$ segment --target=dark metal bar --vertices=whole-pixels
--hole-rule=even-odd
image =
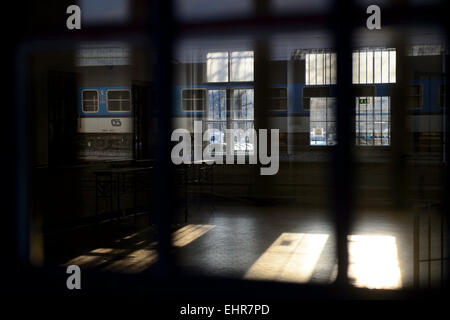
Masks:
[[[427,276],[428,283],[428,287],[431,288],[431,252],[432,248],[431,243],[432,236],[431,235],[432,228],[431,227],[432,220],[431,219],[431,211],[429,205],[428,207],[428,238],[427,240],[428,250],[427,254],[428,258],[428,278]]]
[[[349,260],[348,253],[348,241],[347,237],[350,231],[350,227],[353,208],[352,194],[353,180],[353,161],[352,148],[354,140],[354,123],[352,122],[353,102],[351,97],[352,81],[352,47],[351,38],[353,27],[348,19],[341,18],[352,15],[355,9],[355,5],[353,1],[337,1],[335,3],[335,10],[336,14],[333,20],[333,30],[335,30],[335,34],[337,57],[337,108],[336,113],[337,135],[337,144],[333,151],[333,160],[332,165],[334,194],[333,196],[335,227],[337,242],[338,272],[336,282],[345,285],[349,282],[347,273]]]
[[[155,193],[154,203],[155,211],[155,219],[157,230],[157,246],[159,257],[157,270],[165,274],[171,271],[171,267],[173,266],[171,254],[171,236],[170,231],[172,215],[174,212],[175,199],[176,191],[174,183],[174,177],[173,166],[170,157],[171,118],[172,96],[171,92],[172,80],[172,47],[174,42],[172,1],[168,0],[154,0],[153,5],[153,26],[152,26],[156,56],[155,76],[157,89],[156,100],[158,131],[158,136],[156,146],[156,179],[153,181]]]
[[[413,244],[414,255],[413,262],[414,284],[414,288],[418,288],[420,284],[419,282],[420,280],[420,217],[420,213],[416,212],[414,219]]]
[[[445,176],[444,185],[444,195],[447,195],[450,193],[450,173],[448,159],[450,159],[450,113],[448,109],[450,105],[450,94],[449,96],[450,86],[449,79],[448,75],[450,74],[449,51],[448,46],[450,42],[450,20],[446,18],[445,22],[446,40],[446,47],[443,54],[445,55],[444,61],[445,63],[445,72],[444,76],[445,88],[444,110],[445,114],[445,124],[444,128],[445,132],[445,138],[444,142],[445,148],[445,153],[444,172]],[[446,247],[450,249],[450,222],[450,197],[444,196],[444,210],[443,214],[447,223],[447,238]],[[446,287],[449,288],[450,286],[450,263],[447,263],[447,280]],[[449,12],[450,8],[450,3],[447,1],[445,5],[444,12]]]

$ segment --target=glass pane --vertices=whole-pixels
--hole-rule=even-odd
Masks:
[[[254,64],[253,51],[247,51],[243,52],[231,52],[231,81],[253,81],[254,71]]]
[[[207,54],[207,82],[228,82],[228,52],[213,52]]]

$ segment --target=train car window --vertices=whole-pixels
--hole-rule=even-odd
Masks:
[[[444,108],[445,104],[445,97],[446,93],[445,88],[445,84],[440,84],[439,89],[439,99],[440,107],[443,108]]]
[[[356,144],[362,146],[386,146],[390,145],[390,97],[385,96],[381,97],[369,97],[356,97]]]
[[[228,52],[211,52],[207,54],[207,82],[228,82]]]
[[[329,97],[329,93],[330,91],[329,87],[328,87],[322,86],[324,87],[304,87],[303,90],[303,109],[306,110],[310,110],[311,104],[311,98],[314,97]]]
[[[388,83],[396,83],[396,53],[395,49],[363,49],[353,52],[353,65],[352,82],[355,84]]]
[[[423,89],[422,85],[409,85],[407,89],[407,104],[408,108],[415,109],[421,109],[423,106]]]
[[[231,73],[230,75],[231,81],[241,82],[244,81],[253,81],[254,67],[254,55],[253,51],[244,51],[240,52],[231,52]]]
[[[336,53],[327,53],[324,52],[320,53],[305,53],[305,81],[306,85],[315,85],[336,84]]]
[[[275,88],[270,88],[269,104],[270,110],[277,111],[286,111],[288,108],[287,92],[287,88],[283,87],[281,88],[277,87]]]
[[[128,90],[108,90],[107,93],[107,107],[109,112],[126,112],[131,111],[131,98],[130,91]]]
[[[95,90],[83,90],[82,93],[82,111],[85,112],[91,113],[98,112],[99,108],[98,97],[98,92]]]
[[[335,98],[318,98],[314,97],[316,98],[311,98],[310,117],[310,145],[317,146],[336,145],[336,120],[335,113],[336,107]]]
[[[205,110],[206,93],[206,89],[183,89],[181,92],[181,100],[182,110],[185,111],[198,111],[200,112]]]

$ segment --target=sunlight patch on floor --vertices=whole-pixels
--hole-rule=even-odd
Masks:
[[[397,289],[402,287],[400,267],[398,257],[396,238],[392,236],[380,235],[352,235],[348,237],[349,241],[349,266],[348,273],[349,277],[353,279],[353,284],[358,287],[364,287],[378,289]]]
[[[248,279],[269,280],[295,282],[309,282],[317,262],[328,239],[329,235],[325,234],[284,233],[262,254],[262,255],[252,266],[245,275],[244,278]]]
[[[172,245],[175,247],[181,247],[185,246],[204,235],[206,233],[215,227],[215,225],[197,225],[191,224],[179,229],[173,233],[172,238]]]

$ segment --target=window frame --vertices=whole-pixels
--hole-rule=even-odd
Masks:
[[[355,114],[354,118],[355,128],[355,146],[367,149],[368,148],[390,148],[392,144],[392,110],[391,105],[392,97],[390,96],[356,96],[355,99]],[[357,108],[359,104],[359,100],[357,105],[356,103],[356,99],[365,98],[373,98],[374,100],[373,105],[375,102],[375,98],[378,98],[377,97],[381,98],[386,97],[388,97],[389,104],[388,127],[389,138],[389,143],[387,144],[361,144],[359,143],[360,139],[357,135],[358,122],[362,122],[358,119],[358,110]],[[373,123],[375,123],[375,113],[373,116]],[[380,106],[383,107],[383,105]]]
[[[424,89],[422,84],[418,84],[414,83],[415,84],[409,84],[408,86],[408,90],[413,87],[419,87],[419,95],[410,95],[409,91],[408,93],[407,91],[406,98],[408,99],[408,103],[407,108],[411,110],[419,110],[423,109],[424,105],[423,103],[424,97]],[[419,107],[411,107],[409,104],[409,99],[413,97],[418,97],[420,98],[419,103]]]
[[[100,103],[99,90],[97,89],[82,89],[81,92],[81,110],[83,113],[87,113],[92,114],[101,112],[100,111]],[[85,111],[84,106],[84,100],[85,102],[83,95],[85,91],[92,91],[96,92],[97,98],[97,110],[95,111]]]
[[[106,111],[109,113],[127,113],[132,112],[132,101],[131,90],[129,89],[107,89],[106,92]],[[109,102],[110,100],[108,94],[109,92],[113,92],[116,91],[125,91],[129,92],[130,96],[129,100],[130,102],[130,109],[125,111],[124,110],[116,111],[111,111],[109,107]]]
[[[254,54],[255,50],[253,49],[246,50],[231,50],[223,51],[225,50],[219,51],[208,51],[205,56],[205,61],[206,59],[204,72],[205,76],[204,78],[206,84],[220,85],[221,84],[231,84],[235,83],[240,84],[253,84],[255,79],[254,75],[255,69],[255,58]],[[253,75],[252,80],[231,80],[232,60],[232,52],[252,52],[253,56]],[[227,53],[227,81],[210,81],[208,78],[208,59],[207,55],[211,53]]]
[[[207,99],[207,93],[208,89],[206,88],[182,88],[180,92],[180,100],[181,110],[184,112],[204,112],[206,111]],[[199,99],[184,99],[183,97],[183,93],[186,91],[190,91],[189,90],[194,91],[192,90],[196,90],[204,92],[204,96],[202,100],[203,108],[200,110],[195,109],[191,110],[188,110],[183,107],[183,101],[185,100],[192,101],[201,100]]]

